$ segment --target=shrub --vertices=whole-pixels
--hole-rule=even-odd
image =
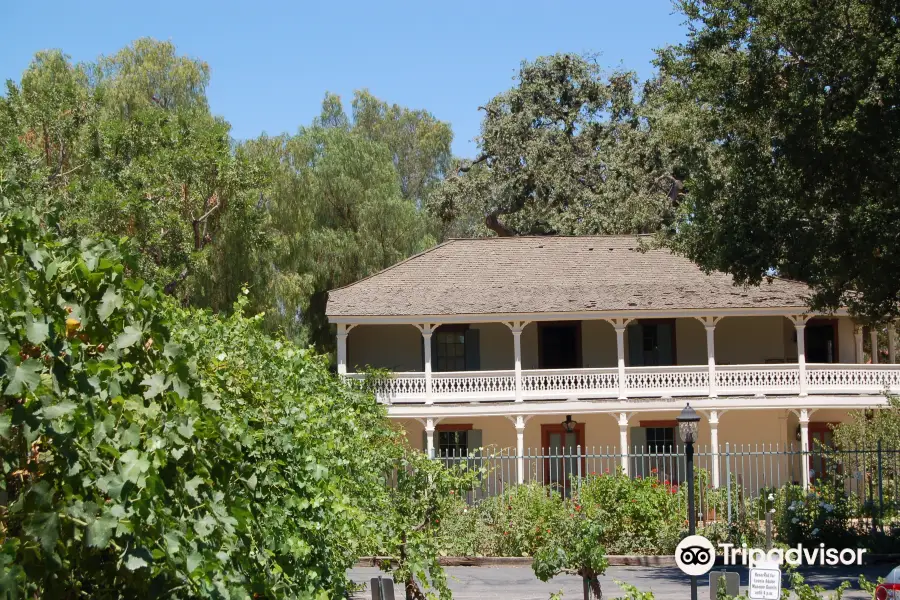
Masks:
[[[548,537],[559,535],[565,522],[567,508],[560,495],[537,483],[533,482],[505,490],[500,496],[488,498],[470,508],[458,494],[455,504],[442,522],[441,535],[441,551],[445,554],[456,555],[533,556],[537,549],[543,545]]]
[[[681,492],[669,482],[658,480],[655,476],[644,478],[631,478],[620,471],[614,474],[590,475],[580,483],[576,499],[571,503],[573,512],[582,512],[592,519],[598,520],[602,526],[601,542],[611,554],[637,553],[642,554],[655,554],[673,551],[685,526],[685,505],[680,497]]]
[[[800,485],[788,484],[782,487],[776,495],[776,512],[775,519],[777,540],[791,546],[801,543],[807,545],[816,545],[821,542],[831,547],[848,547],[857,545],[857,536],[850,524],[851,512],[850,501],[843,490],[832,484],[822,483],[821,485],[811,486],[807,492]]]
[[[46,231],[42,218],[27,211],[14,211],[0,198],[0,447],[9,512],[1,508],[0,595],[52,598],[81,596],[104,599],[126,597],[219,598],[274,597],[329,598],[343,594],[347,586],[346,571],[358,555],[360,542],[375,537],[384,504],[383,477],[399,438],[371,396],[351,389],[329,373],[326,359],[260,333],[256,320],[238,314],[226,320],[176,307],[145,283],[127,277],[130,270],[116,242],[59,240]]]

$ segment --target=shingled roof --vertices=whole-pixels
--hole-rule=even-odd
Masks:
[[[640,238],[635,236],[585,236],[581,237],[518,237],[451,240],[355,283],[329,292],[327,316],[394,316],[582,312],[589,311],[805,307],[809,288],[804,284],[777,278],[756,287],[736,287],[731,276],[717,272],[707,275],[694,263],[665,249],[642,250]]]

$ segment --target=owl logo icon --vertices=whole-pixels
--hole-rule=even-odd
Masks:
[[[701,576],[709,572],[714,565],[716,556],[713,544],[706,537],[699,535],[693,535],[685,538],[677,545],[675,552],[675,561],[680,570],[689,576]]]

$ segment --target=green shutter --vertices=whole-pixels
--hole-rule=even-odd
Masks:
[[[668,323],[662,323],[657,325],[658,360],[658,365],[663,366],[669,366],[674,364],[674,351],[673,344],[672,325]]]
[[[467,446],[469,454],[481,454],[479,449],[483,446],[482,439],[483,439],[482,430],[473,429],[467,431]]]
[[[645,456],[641,456],[647,454],[646,441],[646,429],[642,427],[630,427],[630,433],[629,448],[628,448],[630,464],[630,477],[649,475],[649,459]]]
[[[627,329],[628,337],[628,346],[629,366],[644,366],[643,345],[643,333],[641,323],[633,323],[628,325]]]
[[[465,371],[476,371],[480,370],[480,331],[477,329],[468,329],[465,333]]]

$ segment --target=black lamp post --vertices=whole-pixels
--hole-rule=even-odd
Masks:
[[[565,421],[561,423],[564,429],[567,433],[571,433],[575,431],[575,427],[577,422],[572,419],[571,415],[567,415]]]
[[[696,518],[694,494],[694,445],[696,441],[700,417],[697,412],[692,409],[688,403],[676,419],[679,425],[680,437],[685,444],[686,470],[688,481],[688,513],[689,535],[694,535],[696,531]],[[691,600],[697,600],[697,581],[696,576],[691,576]]]

